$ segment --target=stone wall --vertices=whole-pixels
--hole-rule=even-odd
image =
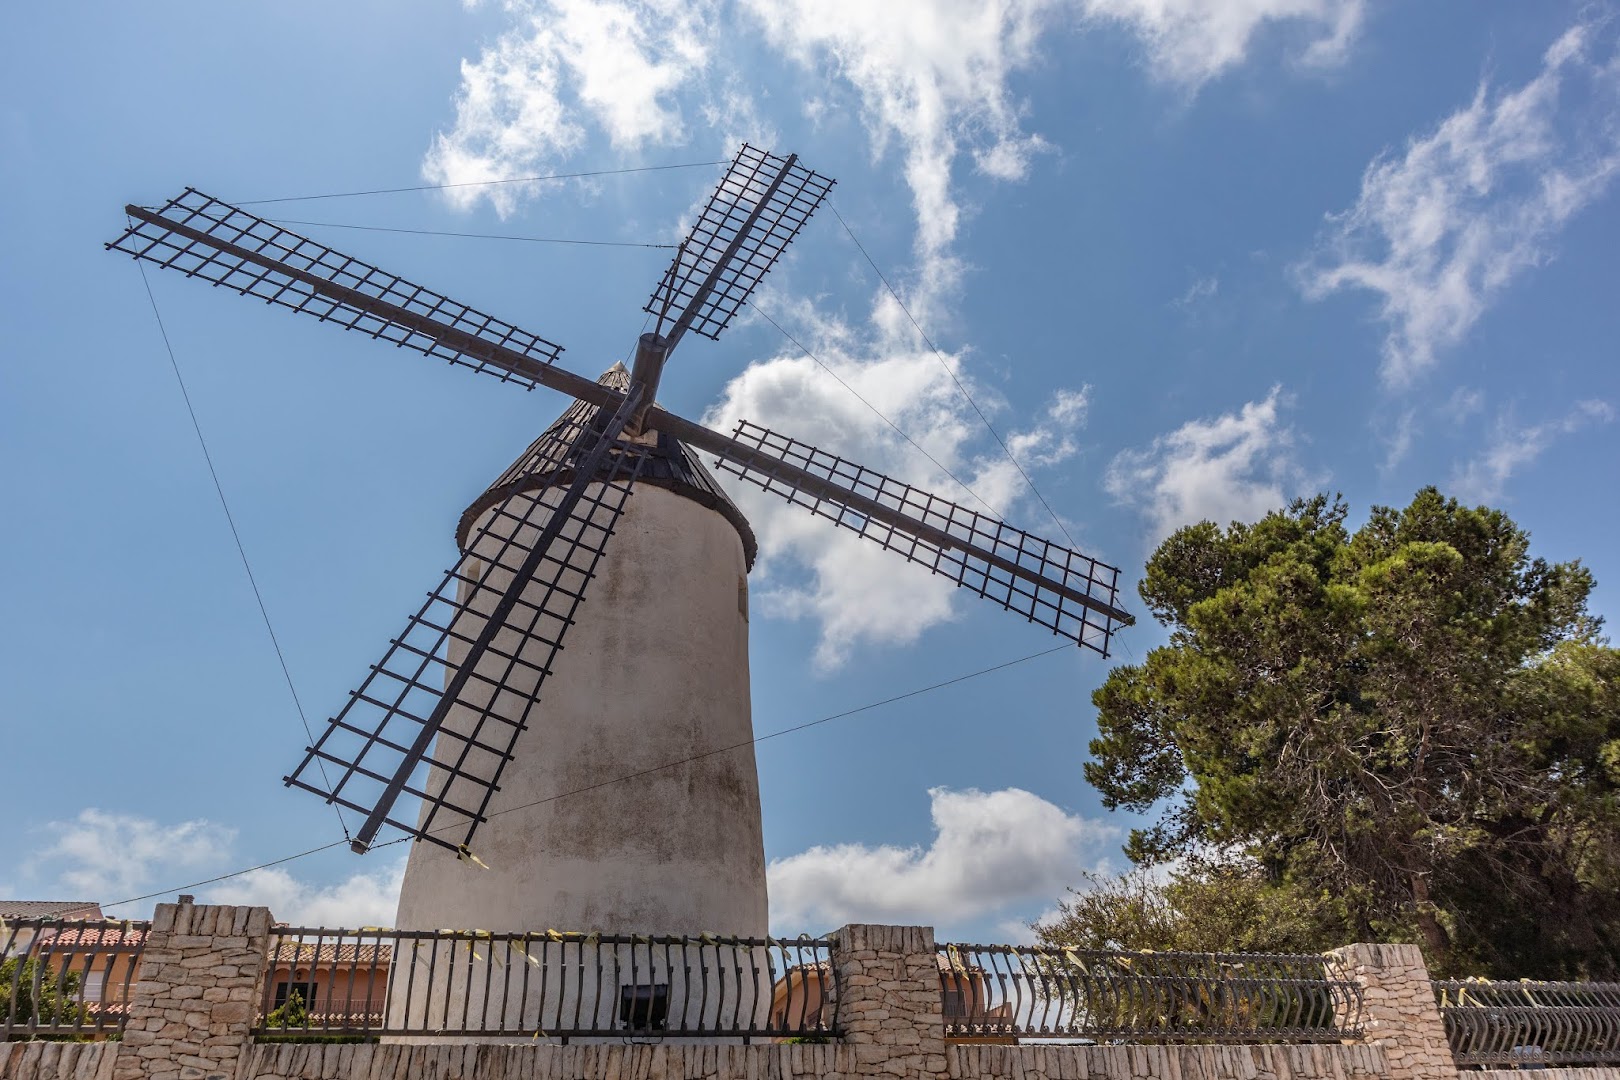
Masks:
[[[122,1043],[0,1043],[0,1080],[790,1080],[827,1076],[922,1080],[1511,1080],[1524,1074],[1483,1070],[1458,1075],[1425,967],[1415,946],[1353,945],[1334,953],[1361,986],[1365,999],[1366,1038],[1343,1044],[1192,1045],[955,1044],[944,1039],[939,967],[931,928],[852,924],[833,934],[832,963],[842,1037],[833,1043],[744,1045],[651,1040],[560,1043],[533,1040],[374,1044],[254,1043],[250,1032],[265,977],[271,917],[267,909],[160,904],[148,942]],[[1538,1070],[1539,1080],[1620,1080],[1620,1068]]]
[[[1368,1045],[1300,1044],[1296,1045],[1156,1045],[1108,1046],[1043,1045],[954,1045],[947,1048],[948,1077],[952,1080],[1157,1080],[1349,1080],[1389,1076],[1382,1050]]]
[[[255,1045],[245,1059],[237,1080],[545,1080],[795,1080],[802,1078],[858,1075],[854,1047],[847,1045],[700,1045],[671,1042],[659,1044],[604,1043],[566,1046],[542,1044],[333,1045],[283,1044]]]
[[[838,1012],[844,1043],[855,1049],[855,1069],[838,1075],[887,1076],[908,1078],[939,1077],[947,1070],[939,972],[932,927],[861,925],[845,926],[832,936]]]
[[[1580,1067],[1545,1069],[1536,1069],[1536,1080],[1620,1080],[1620,1066],[1612,1067]],[[1524,1071],[1508,1069],[1471,1071],[1461,1074],[1469,1080],[1525,1080]]]
[[[1426,965],[1417,945],[1354,944],[1332,952],[1362,988],[1366,1041],[1384,1050],[1391,1080],[1455,1080],[1457,1071]]]
[[[112,1080],[114,1066],[120,1047],[119,1043],[0,1042],[0,1077],[22,1080]]]
[[[657,1045],[602,1044],[577,1046],[533,1045],[258,1045],[246,1056],[240,1080],[576,1080],[587,1077],[619,1080],[791,1080],[813,1077],[912,1076],[901,1054],[892,1068],[860,1051],[860,1044],[721,1046],[666,1043]],[[1046,1046],[952,1045],[940,1050],[941,1080],[1145,1080],[1353,1080],[1386,1076],[1382,1053],[1366,1045],[1228,1046]]]
[[[236,1073],[239,1058],[249,1045],[267,955],[271,917],[267,908],[186,904],[158,904],[147,939],[112,1080],[230,1080]]]

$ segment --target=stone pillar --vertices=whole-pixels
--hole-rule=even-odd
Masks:
[[[832,963],[835,971],[838,1020],[845,1043],[853,1045],[857,1075],[932,1079],[946,1075],[941,983],[932,927],[850,924],[832,934]]]
[[[1348,945],[1327,954],[1344,965],[1346,972],[1362,990],[1366,1042],[1383,1048],[1390,1080],[1456,1080],[1457,1071],[1426,965],[1418,946],[1410,944],[1361,944]]]
[[[271,917],[268,908],[185,904],[158,904],[141,960],[138,982],[134,985],[126,1027],[113,1072],[114,1080],[231,1080],[248,1045],[267,955]]]

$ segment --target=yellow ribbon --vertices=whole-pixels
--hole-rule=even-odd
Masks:
[[[483,869],[487,870],[491,868],[484,861],[471,851],[466,844],[458,845],[457,852],[458,861],[468,861]]]

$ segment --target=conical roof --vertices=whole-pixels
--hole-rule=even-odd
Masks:
[[[485,510],[517,492],[571,479],[573,463],[569,454],[581,430],[597,412],[598,407],[577,399],[463,513],[457,528],[457,542],[465,552],[476,521]],[[635,483],[660,487],[687,498],[721,514],[734,526],[742,542],[747,567],[751,568],[757,554],[757,541],[747,520],[700,461],[694,451],[666,433],[657,432],[655,446],[648,448],[651,456]],[[623,392],[630,386],[630,373],[622,363],[616,363],[597,380],[600,384]]]

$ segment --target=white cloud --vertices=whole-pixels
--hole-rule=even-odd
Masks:
[[[893,554],[750,484],[727,483],[755,528],[762,544],[755,598],[766,616],[816,619],[822,632],[814,660],[823,672],[842,664],[853,649],[870,644],[908,644],[931,627],[952,618],[955,587],[919,566],[905,565]],[[1022,477],[999,449],[979,455],[983,429],[933,352],[873,349],[843,324],[817,318],[802,304],[797,313],[807,326],[796,329],[837,376],[902,429],[997,512],[1020,505],[1026,492]],[[986,509],[809,359],[795,354],[753,364],[730,382],[704,419],[708,425],[727,432],[741,417],[758,422],[984,513]],[[1006,435],[1009,448],[1027,470],[1040,470],[1068,460],[1079,451],[1075,437],[1085,420],[1088,393],[1084,389],[1055,391],[1036,423]],[[972,387],[983,408],[996,409],[999,401],[987,387]],[[957,367],[957,377],[972,383]]]
[[[211,888],[200,898],[207,903],[268,906],[277,921],[298,925],[352,928],[393,925],[407,858],[403,856],[373,871],[356,873],[332,885],[315,885],[296,878],[280,867],[253,871]]]
[[[30,890],[42,889],[52,895],[100,902],[105,910],[129,896],[219,873],[232,863],[236,829],[200,819],[168,824],[140,816],[88,808],[69,821],[50,822],[42,828],[50,842],[23,863],[22,870]],[[392,923],[406,860],[402,857],[371,871],[357,873],[333,885],[315,885],[295,878],[284,868],[264,869],[196,890],[200,901],[210,903],[267,905],[278,920],[304,924],[352,927]],[[133,908],[108,913],[130,915]],[[143,901],[141,906],[149,911],[152,901]]]
[[[152,885],[160,875],[181,874],[217,863],[227,855],[236,830],[200,819],[166,825],[144,817],[87,808],[70,821],[48,823],[44,828],[51,842],[26,862],[26,874],[35,879],[54,878],[53,887],[73,894],[72,898],[111,903]]]
[[[1045,15],[1060,6],[1058,0],[1019,0],[990,4],[972,0],[936,0],[930,3],[876,3],[858,0],[740,0],[762,26],[768,43],[806,67],[841,79],[854,89],[877,157],[893,142],[900,143],[918,225],[916,245],[921,281],[915,302],[920,318],[932,313],[929,303],[950,290],[960,269],[948,251],[957,233],[961,211],[952,192],[952,168],[964,144],[970,147],[980,171],[1002,180],[1025,176],[1031,156],[1047,146],[1038,135],[1025,135],[1020,123],[1021,106],[1009,87],[1009,76],[1033,62]]]
[[[1176,307],[1187,308],[1200,301],[1214,297],[1218,293],[1219,281],[1218,276],[1210,275],[1195,279],[1184,293],[1174,301]]]
[[[1364,0],[1088,0],[1084,0],[1083,8],[1089,15],[1126,24],[1145,43],[1154,71],[1159,77],[1194,89],[1243,61],[1256,34],[1269,24],[1292,24],[1315,33],[1300,59],[1308,65],[1324,66],[1341,62],[1364,16]]]
[[[1594,423],[1606,423],[1614,420],[1615,410],[1606,402],[1594,400],[1579,401],[1563,418],[1529,426],[1516,425],[1507,411],[1499,416],[1490,442],[1481,456],[1454,472],[1451,485],[1459,498],[1488,504],[1500,498],[1508,481],[1517,473],[1533,463],[1560,437],[1573,434]]]
[[[1163,538],[1180,526],[1208,519],[1222,525],[1234,520],[1252,521],[1285,504],[1290,495],[1307,486],[1307,479],[1292,458],[1293,431],[1280,418],[1287,401],[1277,386],[1261,401],[1247,403],[1236,413],[1189,421],[1169,434],[1157,437],[1146,449],[1121,451],[1105,473],[1104,487],[1117,499],[1140,510],[1146,516],[1154,540]]]
[[[1447,117],[1433,133],[1411,141],[1402,156],[1380,155],[1366,170],[1357,204],[1330,219],[1331,227],[1314,264],[1300,269],[1305,294],[1315,299],[1341,289],[1360,288],[1380,294],[1380,317],[1390,326],[1382,350],[1381,374],[1388,385],[1403,386],[1436,362],[1438,352],[1462,341],[1493,299],[1515,277],[1550,258],[1551,240],[1568,220],[1606,190],[1620,166],[1620,125],[1613,120],[1620,101],[1620,56],[1599,64],[1587,60],[1594,28],[1577,25],[1546,51],[1541,73],[1518,89],[1498,94],[1482,83],[1470,104]],[[1585,83],[1570,95],[1566,83]],[[1566,97],[1582,102],[1574,107],[1561,103]]]
[[[1418,434],[1418,426],[1416,420],[1416,409],[1407,409],[1398,414],[1390,424],[1381,427],[1380,436],[1386,448],[1386,455],[1379,467],[1381,473],[1387,474],[1395,469],[1407,456]],[[1375,429],[1380,425],[1375,420]]]
[[[829,929],[855,921],[939,925],[1003,913],[1015,904],[1048,903],[1104,860],[1103,851],[1119,841],[1120,828],[1074,815],[1027,791],[1012,788],[991,792],[934,788],[929,791],[935,834],[929,847],[850,844],[814,847],[803,853],[771,861],[768,870],[773,925],[783,932]]]
[[[1481,411],[1484,406],[1484,394],[1480,389],[1460,386],[1453,391],[1442,409],[1442,414],[1456,424],[1460,424],[1474,414]]]
[[[630,4],[589,0],[512,0],[506,5],[516,24],[483,49],[477,61],[463,61],[454,124],[435,138],[423,165],[423,175],[430,183],[463,184],[545,173],[583,144],[586,134],[582,119],[592,119],[620,152],[632,152],[649,145],[671,144],[686,137],[685,119],[673,96],[706,69],[714,30],[712,6],[691,0],[639,0]],[[505,215],[525,192],[514,185],[450,188],[445,195],[463,208],[486,196]]]

